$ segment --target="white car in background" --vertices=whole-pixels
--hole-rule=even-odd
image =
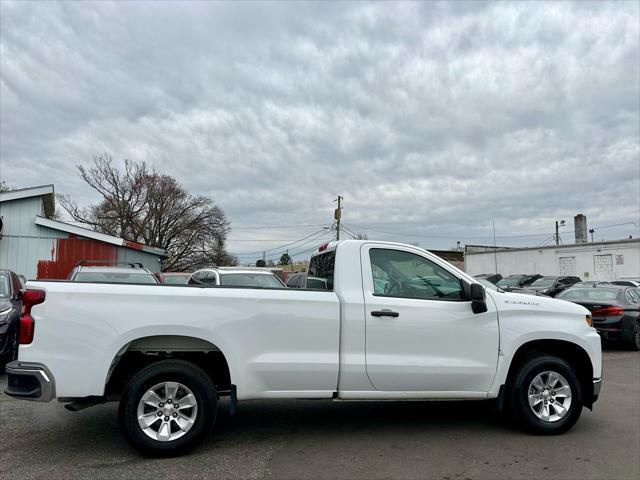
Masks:
[[[188,285],[209,286],[257,287],[262,288],[286,288],[286,285],[275,275],[269,271],[254,269],[241,269],[234,267],[213,267],[200,269],[192,274],[187,283]]]

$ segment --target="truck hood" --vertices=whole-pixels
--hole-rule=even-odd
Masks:
[[[569,314],[586,315],[591,313],[587,309],[577,304],[566,301],[544,296],[531,295],[523,293],[501,292],[486,289],[486,294],[493,299],[499,312],[507,310],[538,312],[547,311]]]

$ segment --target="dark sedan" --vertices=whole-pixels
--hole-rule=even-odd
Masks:
[[[22,285],[17,275],[13,272],[9,270],[0,270],[0,372],[8,362],[17,358],[19,319],[22,307]]]
[[[640,295],[635,288],[610,284],[601,284],[589,287],[580,285],[572,287],[560,293],[556,298],[565,300],[582,305],[592,312],[593,324],[604,340],[621,341],[634,350],[640,350]]]

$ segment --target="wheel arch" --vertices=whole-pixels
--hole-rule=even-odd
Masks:
[[[540,354],[547,354],[555,356],[564,360],[575,369],[581,387],[583,392],[583,404],[591,409],[593,403],[591,394],[593,387],[593,367],[591,359],[587,351],[581,346],[576,343],[567,340],[553,339],[534,339],[526,342],[519,346],[512,357],[509,367],[505,382],[507,389],[513,381],[519,368],[533,355]]]
[[[197,336],[169,334],[161,335],[146,335],[135,338],[124,344],[111,359],[104,385],[104,395],[108,397],[119,396],[132,376],[141,369],[161,360],[174,358],[189,361],[199,366],[209,375],[218,390],[228,390],[231,385],[231,370],[227,356],[217,344]]]

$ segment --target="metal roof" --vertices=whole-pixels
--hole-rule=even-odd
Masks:
[[[35,220],[35,224],[44,227],[76,235],[119,246],[154,254],[159,256],[166,257],[168,253],[163,249],[149,246],[135,242],[133,242],[117,237],[97,232],[90,229],[48,218],[37,216]]]
[[[617,244],[627,244],[640,243],[640,238],[627,238],[625,239],[613,240],[566,244],[529,247],[493,247],[489,250],[477,251],[466,251],[465,255],[489,254],[498,253],[523,251],[542,250],[551,249],[562,250],[564,249],[570,251],[577,248],[584,249],[584,248],[597,249],[600,247]]]
[[[38,186],[20,189],[6,191],[0,193],[0,203],[3,202],[23,199],[32,197],[41,196],[44,204],[44,211],[47,218],[53,215],[55,211],[55,198],[54,185],[52,184]]]

